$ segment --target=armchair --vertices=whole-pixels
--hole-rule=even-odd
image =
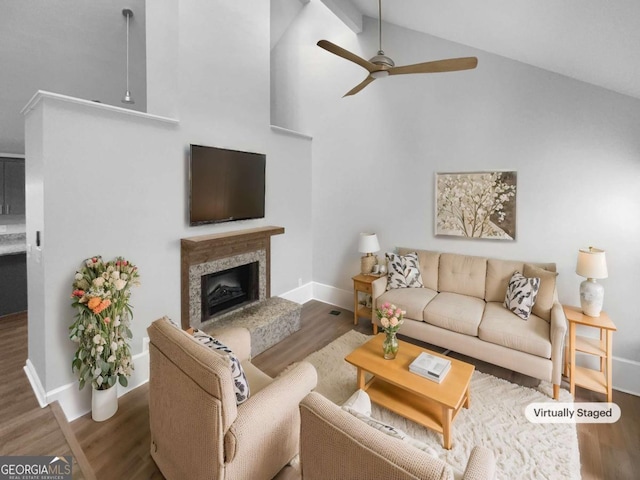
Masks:
[[[229,360],[227,356],[212,350],[194,340],[189,334],[172,325],[168,319],[162,318],[152,323],[148,329],[150,341],[150,371],[149,406],[151,441],[151,455],[166,479],[271,479],[296,456],[299,450],[300,417],[299,402],[316,386],[317,378],[314,367],[304,362],[273,380],[250,362],[250,333],[245,329],[231,328],[215,333],[217,338],[231,348],[242,364],[250,387],[251,397],[240,405],[236,405]]]
[[[453,480],[454,476],[452,467],[443,461],[396,438],[391,437],[369,426],[316,392],[312,392],[300,403],[301,421],[300,462],[303,480],[346,479],[366,479],[377,478],[391,480]],[[483,447],[475,446],[471,453],[461,480],[489,480],[495,477],[495,458],[492,451]]]

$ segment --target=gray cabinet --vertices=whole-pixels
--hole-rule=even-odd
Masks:
[[[0,158],[0,214],[5,215],[25,215],[25,164],[23,159],[4,158]]]
[[[27,279],[26,256],[25,253],[0,256],[0,317],[4,315],[15,313],[27,310]]]

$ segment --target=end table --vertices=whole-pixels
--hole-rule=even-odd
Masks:
[[[354,289],[354,325],[357,325],[359,317],[365,317],[371,320],[372,316],[372,308],[365,306],[359,304],[359,292],[371,295],[372,293],[372,282],[378,279],[380,277],[376,275],[359,274],[353,277],[352,277]],[[373,324],[375,335],[377,332],[377,325]]]
[[[618,329],[606,313],[602,311],[599,317],[591,317],[583,314],[579,307],[563,306],[564,312],[569,323],[569,348],[565,360],[570,381],[570,394],[575,395],[575,384],[590,390],[606,394],[607,402],[612,402],[612,333]],[[586,353],[600,357],[600,371],[574,365],[576,352]],[[576,325],[591,327],[599,329],[599,339],[576,335]]]

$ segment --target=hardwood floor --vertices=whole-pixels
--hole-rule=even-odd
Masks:
[[[26,313],[0,318],[0,373],[4,381],[0,387],[0,455],[59,454],[70,455],[71,451],[50,408],[40,409],[22,369],[26,359]],[[114,417],[102,423],[93,422],[89,415],[72,422],[70,427],[90,467],[82,474],[74,461],[74,478],[121,479],[163,479],[149,453],[150,435],[148,425],[148,385],[144,385],[120,398],[118,411]],[[622,419],[614,424],[577,424],[581,456],[583,479],[636,479],[640,463],[640,397],[614,391],[613,401],[622,409]],[[312,300],[303,306],[301,330],[255,358],[253,363],[271,376],[275,376],[290,364],[300,360],[352,329],[371,335],[371,324],[363,319],[354,327],[352,312]],[[538,380],[457,354],[452,355],[475,364],[479,370],[525,386],[535,386]],[[578,387],[576,394],[576,401],[603,401],[602,396]],[[340,316],[329,315],[330,310],[339,310]],[[428,346],[434,350],[441,351],[438,347]]]
[[[71,455],[74,459],[72,470],[74,479],[86,479],[78,465],[76,458],[67,442],[51,407],[40,408],[23,368],[27,359],[27,316],[25,312],[0,317],[0,377],[2,381],[0,385],[0,456],[20,456],[31,455],[64,456]]]

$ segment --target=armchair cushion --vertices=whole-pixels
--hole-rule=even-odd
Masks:
[[[239,405],[243,403],[249,398],[250,394],[249,384],[243,368],[240,362],[232,350],[218,340],[207,334],[201,331],[196,329],[193,334],[194,339],[201,344],[211,349],[229,357],[231,364],[231,372],[236,400],[236,404]]]

